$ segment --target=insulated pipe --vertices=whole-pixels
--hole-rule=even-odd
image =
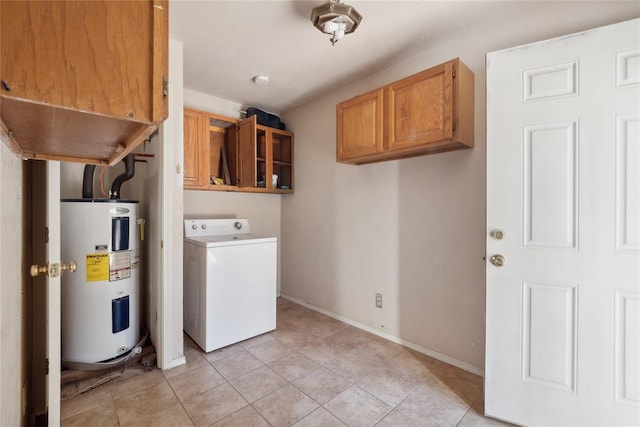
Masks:
[[[120,189],[122,184],[127,181],[133,178],[135,171],[135,158],[133,154],[129,154],[122,160],[125,164],[125,172],[115,178],[111,187],[111,199],[120,199]]]
[[[93,182],[94,172],[97,165],[86,164],[84,170],[83,180],[82,197],[84,199],[93,199]]]

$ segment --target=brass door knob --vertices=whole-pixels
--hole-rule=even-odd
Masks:
[[[30,269],[30,273],[32,277],[36,277],[43,274],[51,278],[55,278],[59,276],[62,271],[76,272],[77,268],[77,264],[74,260],[67,264],[49,263],[41,267],[37,264],[33,264]]]
[[[48,275],[48,264],[43,266],[40,266],[36,264],[32,264],[30,270],[30,275],[33,277],[37,277],[39,274],[43,273]]]
[[[77,269],[77,263],[74,261],[69,262],[71,263],[65,264],[60,263],[60,270],[63,271],[65,270],[70,272],[72,273],[76,271]]]
[[[501,267],[504,266],[505,262],[505,257],[499,254],[497,254],[490,257],[490,263],[497,267]]]

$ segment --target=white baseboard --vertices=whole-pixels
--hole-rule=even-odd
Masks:
[[[183,356],[182,356],[175,359],[171,360],[168,364],[163,370],[166,370],[186,364],[186,358]]]
[[[310,309],[321,313],[335,319],[378,336],[395,343],[400,344],[413,350],[433,358],[480,376],[484,376],[483,370],[474,366],[433,350],[426,348],[414,343],[384,332],[378,330],[348,318],[320,307],[315,306],[295,297],[289,296],[281,293],[279,296],[295,303],[306,307]]]

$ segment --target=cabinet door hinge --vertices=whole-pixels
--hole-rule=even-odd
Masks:
[[[167,97],[168,95],[168,80],[166,76],[163,76],[163,80],[162,84],[163,88],[163,97]]]
[[[452,131],[454,131],[455,133],[457,126],[455,119],[453,122],[452,120]]]
[[[45,375],[48,375],[49,373],[49,360],[47,357],[45,360]]]
[[[453,66],[452,69],[452,78],[456,78],[456,70]]]

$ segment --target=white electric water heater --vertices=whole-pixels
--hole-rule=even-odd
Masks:
[[[77,261],[76,273],[62,275],[61,303],[62,343],[62,361],[94,363],[113,359],[131,350],[138,343],[140,330],[139,313],[139,259],[139,231],[137,225],[138,201],[94,199],[63,199],[61,203],[61,259]]]

